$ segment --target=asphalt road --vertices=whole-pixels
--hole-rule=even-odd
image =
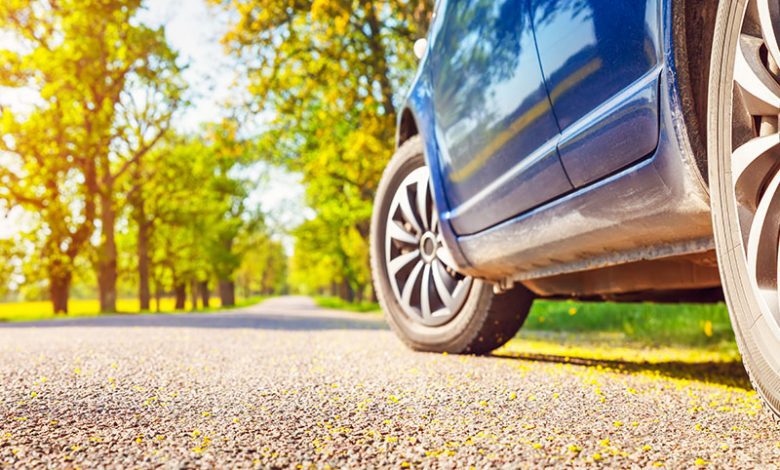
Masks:
[[[452,356],[415,353],[404,348],[385,327],[380,317],[319,310],[306,298],[273,298],[260,306],[230,313],[156,316],[120,316],[29,324],[0,324],[0,466],[17,467],[314,467],[513,468],[606,466],[619,468],[772,467],[780,460],[780,427],[760,408],[756,395],[745,387],[680,378],[680,366],[646,365],[627,370],[600,363],[573,364],[577,358],[542,357],[530,354],[517,358]]]

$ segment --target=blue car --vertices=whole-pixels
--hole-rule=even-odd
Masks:
[[[771,0],[442,0],[437,3],[428,38],[418,44],[422,62],[399,117],[396,152],[385,171],[376,196],[371,233],[371,261],[376,293],[394,331],[412,348],[425,351],[481,354],[501,346],[520,329],[535,297],[645,301],[727,301],[742,357],[757,389],[775,413],[780,412],[780,139],[777,126],[780,113],[780,1]]]

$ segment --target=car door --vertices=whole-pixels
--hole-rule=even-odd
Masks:
[[[528,0],[441,0],[431,36],[430,68],[437,141],[441,157],[444,190],[450,211],[445,214],[458,234],[475,233],[549,200],[572,189],[558,156],[556,148],[559,132],[546,91],[532,31]]]
[[[614,172],[652,153],[657,146],[659,131],[658,119],[660,63],[659,56],[659,0],[529,0],[541,65],[556,118],[562,132],[559,153],[568,175],[575,186],[581,186]]]

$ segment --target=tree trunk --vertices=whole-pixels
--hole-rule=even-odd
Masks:
[[[204,308],[208,308],[210,303],[210,293],[208,285],[208,281],[201,281],[199,284],[201,299],[202,305]]]
[[[116,312],[116,301],[117,263],[117,251],[115,237],[115,220],[116,216],[111,196],[106,194],[101,194],[100,199],[101,241],[101,245],[99,250],[98,269],[98,281],[100,304],[100,311],[104,313],[112,313]]]
[[[70,281],[70,275],[66,275],[64,276],[52,276],[49,281],[50,300],[52,303],[54,314],[68,314],[68,304]]]
[[[190,284],[191,311],[197,310],[198,306],[198,290],[197,286],[198,284],[196,280],[192,280]]]
[[[235,306],[235,285],[233,281],[229,280],[219,280],[219,292],[222,306],[224,307]]]
[[[137,210],[137,219],[138,233],[137,246],[138,268],[139,289],[138,293],[140,306],[140,310],[150,310],[150,300],[149,259],[149,224],[146,220],[145,213],[142,200],[138,205]]]
[[[158,280],[155,284],[155,295],[156,311],[158,314],[161,310],[161,295],[162,295],[161,291],[162,289],[159,281]]]
[[[355,301],[355,292],[350,284],[347,279],[343,279],[341,283],[339,296],[341,299],[351,303]]]
[[[186,300],[186,284],[182,283],[176,285],[174,290],[175,292],[175,310],[182,310],[185,308]]]

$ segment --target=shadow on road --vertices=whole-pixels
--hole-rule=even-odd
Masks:
[[[602,360],[577,357],[527,353],[502,353],[493,355],[493,357],[515,359],[529,361],[578,365],[592,367],[602,367],[618,373],[631,374],[646,374],[675,379],[683,379],[736,387],[748,390],[752,389],[749,379],[741,361],[737,360],[722,362],[689,362],[677,361],[655,362],[613,360]]]
[[[0,323],[0,331],[19,330],[31,330],[49,328],[186,328],[279,330],[294,331],[355,330],[386,330],[387,326],[379,315],[353,313],[323,309],[315,305],[312,300],[304,297],[283,297],[269,300],[261,304],[243,309],[225,312],[178,314],[129,314],[17,323]],[[606,360],[583,357],[525,352],[502,352],[491,357],[551,363],[571,364],[590,367],[602,367],[618,373],[631,374],[642,374],[677,379],[686,379],[750,389],[751,385],[740,360],[713,362],[671,361],[661,362],[618,360]]]
[[[296,331],[319,330],[382,330],[387,328],[380,317],[374,316],[365,319],[335,314],[322,310],[308,314],[297,311],[293,314],[288,313],[254,312],[182,314],[130,314],[42,321],[38,322],[0,323],[0,330],[50,328],[80,328],[89,327],[112,328],[198,328],[221,329],[251,329]]]
[[[317,306],[311,298],[298,296],[288,296],[269,299],[260,304],[238,310],[208,313],[144,314],[121,314],[31,322],[9,323],[0,323],[0,330],[18,329],[91,327],[110,328],[197,328],[220,329],[249,329],[303,331],[330,330],[382,330],[387,328],[381,317],[377,315],[357,314],[333,310],[327,310]]]

